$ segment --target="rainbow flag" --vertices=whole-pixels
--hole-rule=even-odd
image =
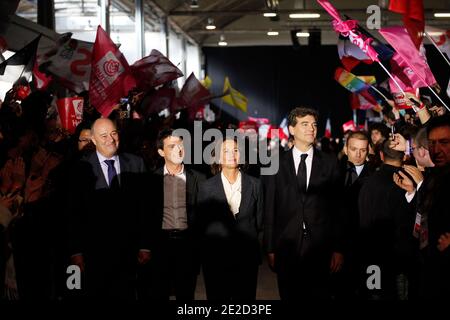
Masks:
[[[341,67],[337,67],[335,74],[335,80],[345,88],[350,91],[354,93],[359,93],[370,88],[372,84],[376,82],[375,76],[360,76],[358,77]]]

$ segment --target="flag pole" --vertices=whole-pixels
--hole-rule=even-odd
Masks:
[[[439,48],[435,42],[428,33],[429,32],[424,31],[425,34],[428,39],[434,46],[439,52],[443,58],[447,63],[450,67],[450,61],[448,59]]]
[[[380,61],[377,61],[378,63],[384,70],[388,75],[394,82],[401,92],[405,97],[406,99],[406,95],[404,91],[396,80],[392,75]]]
[[[389,100],[385,95],[374,86],[372,85],[369,86],[374,90],[386,100],[387,103]]]
[[[439,100],[443,105],[443,107],[444,105],[449,112],[450,110],[450,109],[443,101],[435,91],[428,85],[427,86],[430,90]]]

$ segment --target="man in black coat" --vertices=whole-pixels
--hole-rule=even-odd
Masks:
[[[369,139],[366,132],[357,131],[350,133],[346,141],[344,148],[345,157],[341,160],[340,167],[341,178],[340,185],[343,189],[342,196],[342,208],[344,249],[345,262],[341,271],[337,273],[332,277],[334,288],[334,294],[336,299],[347,298],[355,298],[357,294],[359,272],[358,265],[358,246],[359,218],[358,201],[359,193],[364,183],[373,172],[366,160],[369,149]]]
[[[152,221],[155,247],[151,251],[152,258],[149,264],[141,268],[139,284],[139,299],[162,299],[167,300],[173,291],[177,300],[194,300],[195,287],[200,266],[197,249],[194,225],[196,221],[196,205],[199,183],[206,179],[201,173],[186,167],[183,163],[185,152],[182,137],[177,135],[172,129],[164,129],[159,134],[157,143],[158,153],[164,160],[164,166],[154,171],[152,179]]]
[[[281,155],[278,173],[266,180],[265,232],[264,239],[265,247],[268,253],[269,264],[277,274],[279,290],[281,299],[318,298],[330,298],[329,283],[330,271],[335,272],[339,270],[343,262],[339,232],[340,219],[339,178],[338,162],[335,156],[321,152],[313,147],[317,132],[317,114],[315,110],[304,108],[296,108],[289,114],[289,133],[294,136],[294,147],[289,151]]]
[[[131,299],[135,299],[135,288],[136,266],[137,262],[144,264],[150,259],[151,239],[151,226],[150,213],[144,202],[143,191],[143,177],[145,169],[143,160],[136,156],[124,153],[117,153],[119,145],[119,136],[116,126],[111,120],[103,118],[95,121],[91,129],[92,140],[96,147],[96,151],[84,157],[73,171],[70,195],[69,212],[70,247],[72,263],[78,265],[83,272],[88,297],[101,298],[113,297]]]
[[[402,168],[404,153],[390,148],[391,141],[387,140],[382,143],[380,156],[383,163],[379,170],[366,180],[359,194],[359,215],[360,235],[358,240],[361,269],[361,296],[370,299],[384,299],[389,300],[400,299],[402,294],[397,288],[399,276],[407,274],[407,269],[412,262],[413,256],[412,252],[413,248],[412,228],[414,223],[414,215],[413,208],[408,203],[404,195],[404,191],[395,184],[392,178],[394,173],[399,172]],[[379,267],[381,274],[381,286],[367,287],[367,280],[370,275],[367,270],[371,266]]]

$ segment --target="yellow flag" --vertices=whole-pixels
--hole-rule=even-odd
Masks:
[[[200,81],[203,86],[208,89],[211,87],[212,83],[212,79],[207,75],[206,76],[203,80]]]
[[[224,102],[237,108],[243,111],[243,112],[247,112],[248,99],[241,93],[235,89],[231,87],[230,81],[229,80],[227,76],[225,79],[223,91],[224,93],[229,92],[229,94],[225,95],[222,99]]]

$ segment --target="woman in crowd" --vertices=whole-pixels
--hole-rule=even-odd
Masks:
[[[258,235],[262,228],[263,208],[263,193],[260,181],[242,172],[240,164],[240,154],[237,142],[229,138],[216,144],[215,153],[218,157],[214,159],[212,170],[215,175],[200,185],[198,200],[199,204],[199,219],[198,223],[201,240],[202,265],[205,282],[206,292],[208,300],[254,300],[256,296],[256,289],[258,268],[261,259]]]

